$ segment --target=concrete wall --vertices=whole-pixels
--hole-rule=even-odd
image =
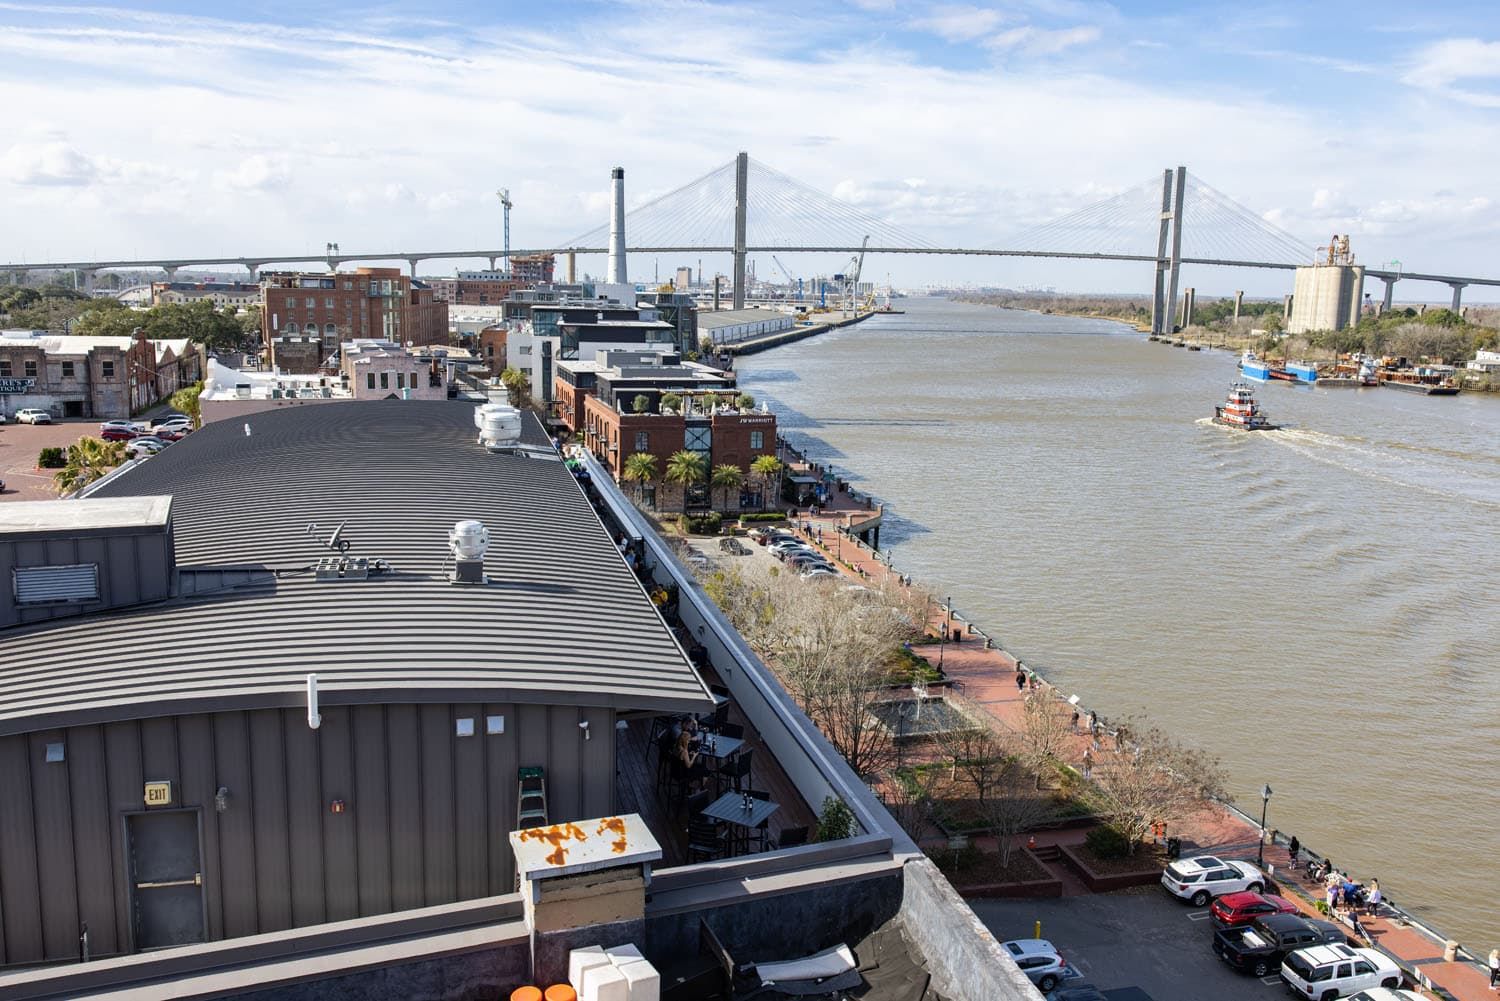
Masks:
[[[945,996],[969,999],[1041,1001],[1042,996],[931,861],[922,857],[909,861],[905,867],[901,915],[908,936],[924,955],[936,989]]]

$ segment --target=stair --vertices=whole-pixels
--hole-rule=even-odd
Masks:
[[[1031,850],[1033,855],[1040,861],[1047,863],[1054,862],[1061,862],[1062,858],[1060,848],[1055,844],[1048,845],[1039,845],[1035,848]]]
[[[545,774],[542,766],[530,766],[518,768],[518,830],[548,825],[548,811]]]

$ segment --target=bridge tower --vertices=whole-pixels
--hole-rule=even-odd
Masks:
[[[1175,332],[1172,318],[1177,305],[1177,294],[1179,281],[1182,239],[1182,225],[1186,176],[1186,166],[1179,166],[1174,170],[1164,170],[1162,220],[1159,232],[1157,265],[1152,332],[1158,334]],[[1167,289],[1164,302],[1162,298],[1162,270],[1168,271]],[[1171,227],[1170,250],[1168,257],[1167,236],[1169,222]]]
[[[745,304],[747,195],[748,183],[748,152],[741,151],[736,157],[733,260],[732,275],[732,309],[743,309]]]

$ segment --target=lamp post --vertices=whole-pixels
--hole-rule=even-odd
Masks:
[[[1266,815],[1269,800],[1274,792],[1268,784],[1264,784],[1261,793],[1263,802],[1260,826],[1261,829],[1257,852],[1257,867],[1263,866],[1263,855],[1266,826]]]
[[[945,647],[949,631],[947,622],[945,620],[940,627],[940,651],[939,672],[942,673],[943,669]]]

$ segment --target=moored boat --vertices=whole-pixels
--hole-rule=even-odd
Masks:
[[[1377,373],[1380,385],[1424,395],[1439,395],[1446,396],[1457,395],[1460,390],[1454,376],[1454,369],[1449,366],[1419,365],[1415,367],[1398,366],[1381,368]]]
[[[1241,372],[1245,377],[1262,381],[1268,381],[1271,377],[1271,369],[1268,363],[1258,357],[1254,351],[1247,349],[1242,355],[1239,365]]]
[[[1245,431],[1276,430],[1279,426],[1270,423],[1256,401],[1249,386],[1243,383],[1236,383],[1231,386],[1225,403],[1216,406],[1213,422],[1219,425]]]

